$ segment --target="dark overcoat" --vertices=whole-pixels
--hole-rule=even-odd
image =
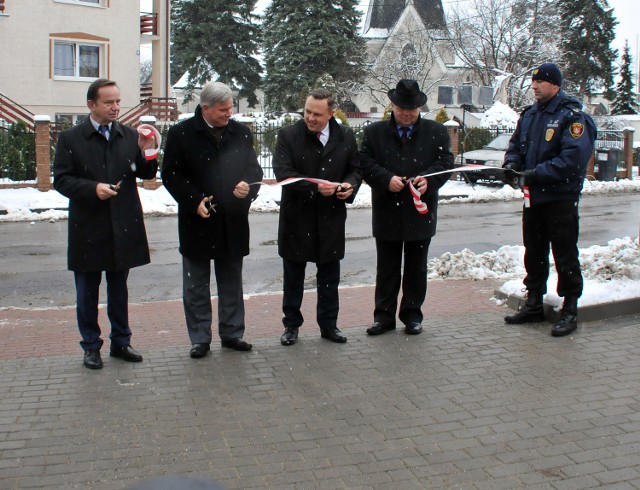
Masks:
[[[381,240],[396,241],[409,241],[426,240],[436,234],[438,191],[451,176],[447,173],[427,178],[428,184],[427,190],[420,199],[428,205],[428,212],[420,215],[416,209],[408,186],[398,193],[391,192],[388,188],[390,180],[394,175],[410,178],[431,173],[452,169],[454,159],[451,149],[450,138],[446,129],[443,125],[434,121],[419,118],[406,142],[402,143],[398,134],[396,122],[392,115],[391,120],[374,123],[365,128],[360,154],[363,178],[370,185],[372,194],[372,210],[373,236]]]
[[[281,129],[278,134],[273,163],[274,172],[278,182],[289,178],[304,177],[317,178],[340,183],[349,183],[355,188],[348,200],[342,200],[333,195],[326,197],[319,194],[317,184],[306,181],[301,181],[283,186],[280,207],[278,238],[278,251],[282,258],[300,262],[328,263],[344,258],[345,243],[346,202],[353,202],[361,181],[357,145],[352,131],[348,128],[340,126],[332,117],[329,122],[329,140],[325,146],[308,130],[303,120]]]
[[[233,195],[234,187],[241,181],[251,184],[262,180],[263,173],[254,150],[252,131],[245,125],[231,119],[224,131],[219,146],[212,137],[198,105],[194,116],[172,127],[168,133],[163,162],[162,179],[165,187],[178,203],[178,216],[180,253],[191,260],[206,260],[249,255],[249,229],[248,214],[251,203],[257,196],[260,185],[251,186],[249,195],[242,200]],[[202,218],[196,213],[202,198],[213,196],[214,209],[209,218]]]
[[[148,179],[155,178],[158,166],[157,160],[146,161],[138,146],[138,132],[128,127],[113,121],[109,141],[96,131],[88,118],[83,123],[61,133],[58,140],[54,162],[54,188],[69,199],[68,244],[68,266],[70,270],[83,272],[98,271],[119,271],[150,263],[149,250],[136,178]],[[117,196],[104,200],[97,198],[96,188],[99,183],[115,184],[122,181]]]

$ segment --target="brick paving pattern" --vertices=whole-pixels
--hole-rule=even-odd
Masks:
[[[222,350],[216,341],[206,359],[191,360],[181,301],[132,305],[130,312],[134,333],[133,344],[145,357],[144,363],[132,364],[108,357],[108,338],[103,349],[104,370],[83,369],[73,309],[0,310],[0,489],[127,489],[148,478],[176,473],[216,480],[229,489],[387,489],[640,488],[640,315],[582,324],[575,336],[558,339],[549,336],[550,325],[506,326],[502,319],[507,310],[490,300],[496,283],[481,281],[431,281],[425,311],[424,334],[410,337],[399,330],[377,337],[366,337],[364,330],[371,320],[373,289],[369,287],[342,289],[340,325],[350,338],[347,344],[337,345],[321,339],[315,321],[315,294],[305,294],[305,321],[298,345],[280,347],[280,295],[253,296],[247,299],[247,339],[255,345],[251,354]]]

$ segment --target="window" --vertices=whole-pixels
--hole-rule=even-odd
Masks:
[[[75,125],[80,124],[86,119],[87,115],[86,113],[82,114],[76,114],[56,113],[55,118],[55,123],[61,131],[62,130],[67,129]]]
[[[54,57],[53,70],[54,78],[88,78],[92,79],[99,78],[101,72],[103,45],[66,41],[54,41],[54,48],[53,59]]]

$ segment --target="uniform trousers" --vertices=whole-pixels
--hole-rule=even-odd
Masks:
[[[526,271],[526,276],[523,282],[527,290],[544,295],[547,291],[547,281],[549,274],[549,252],[552,251],[558,276],[557,289],[557,294],[561,297],[569,296],[580,297],[583,289],[583,281],[579,259],[578,241],[579,231],[579,224],[578,201],[566,200],[534,205],[528,208],[523,207],[523,242],[525,249],[524,263]]]
[[[210,344],[212,340],[212,311],[210,286],[211,274],[211,260],[194,260],[183,256],[183,302],[187,327],[191,344],[202,343]],[[221,340],[230,340],[236,338],[242,338],[245,328],[245,316],[242,279],[243,257],[213,259],[218,297],[218,332]]]
[[[326,263],[318,263],[316,276],[317,288],[317,304],[316,311],[317,323],[321,329],[331,329],[337,327],[337,318],[339,310],[339,296],[338,289],[340,277],[340,261],[334,261]],[[285,328],[299,328],[304,321],[300,308],[302,304],[304,289],[305,270],[307,262],[298,262],[283,258],[283,324]]]
[[[398,295],[402,285],[402,297],[398,314],[399,319],[406,325],[413,322],[421,323],[423,319],[422,306],[426,297],[427,287],[427,261],[428,251],[431,239],[415,241],[391,241],[376,239],[377,263],[375,297],[374,321],[380,323],[388,325],[395,325],[398,302]],[[404,254],[404,267],[401,266]]]
[[[100,350],[103,344],[98,318],[99,289],[102,278],[102,271],[94,271],[88,272],[74,271],[77,301],[77,322],[82,339],[80,343],[83,350]],[[127,282],[129,269],[118,271],[105,271],[107,286],[107,313],[111,326],[110,340],[113,345],[118,347],[130,345],[131,333],[128,318],[128,293]]]

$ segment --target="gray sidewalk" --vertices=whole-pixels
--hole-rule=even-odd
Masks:
[[[531,488],[640,488],[640,316],[632,315],[581,324],[575,336],[551,338],[548,324],[516,327],[503,324],[506,309],[491,302],[494,284],[470,281],[430,281],[423,335],[411,337],[398,330],[379,337],[366,337],[364,330],[371,318],[372,287],[341,290],[341,323],[350,340],[339,346],[321,339],[314,321],[315,295],[305,294],[305,322],[298,345],[280,347],[279,295],[249,297],[247,339],[255,344],[251,354],[222,350],[214,343],[211,354],[202,360],[190,360],[180,301],[131,306],[135,345],[146,357],[142,364],[130,364],[104,356],[105,366],[100,372],[83,369],[72,310],[0,310],[0,394],[0,489],[48,488],[115,489],[132,487],[146,478],[170,474],[186,474],[216,480],[228,488],[318,489]]]

